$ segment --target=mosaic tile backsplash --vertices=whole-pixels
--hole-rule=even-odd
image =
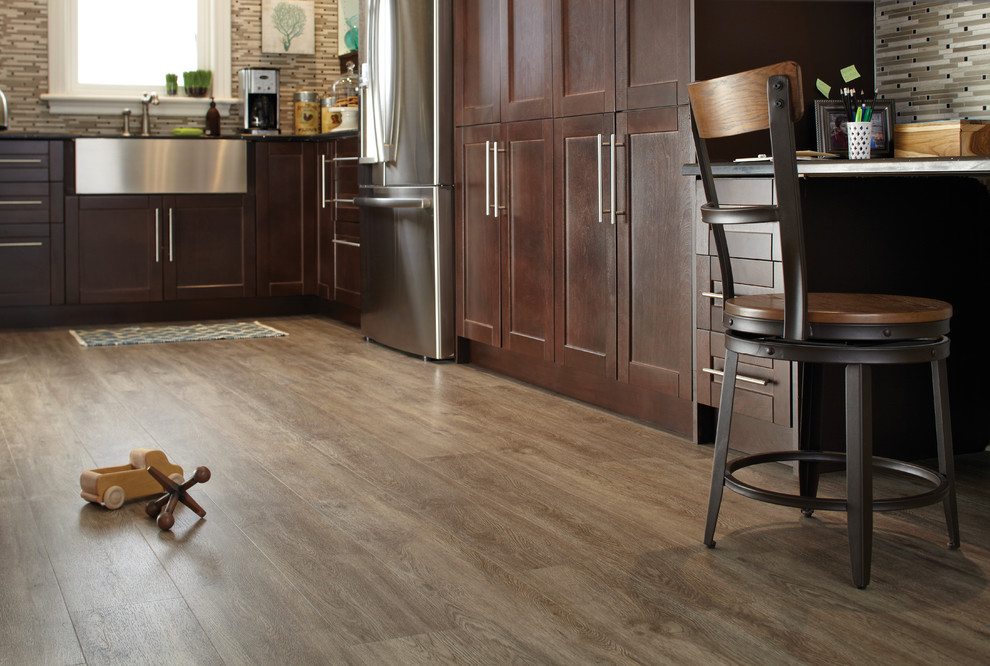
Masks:
[[[965,119],[990,119],[990,81],[986,78],[990,72],[990,2],[926,2],[918,0],[877,0],[876,5],[876,57],[877,79],[883,98],[896,100],[897,123]]]
[[[877,78],[883,98],[896,100],[897,123],[967,118],[990,119],[990,48],[990,2],[945,2],[914,0],[876,0]],[[48,91],[48,3],[37,0],[0,0],[0,83],[10,106],[10,130],[16,132],[62,131],[111,134],[119,132],[121,121],[118,116],[63,116],[50,114],[39,96]],[[278,66],[281,71],[282,104],[280,119],[283,129],[292,127],[292,92],[305,89],[326,92],[339,75],[337,52],[337,0],[316,0],[316,55],[261,55],[260,18],[261,0],[231,0],[233,91],[237,96],[236,71],[244,66]],[[174,127],[202,125],[202,117],[188,118],[154,118],[153,125],[155,133],[166,133]],[[235,109],[232,116],[223,120],[224,131],[230,132],[241,125]]]
[[[7,98],[10,111],[9,132],[61,132],[103,134],[119,134],[122,124],[120,116],[78,116],[50,114],[46,103],[38,98],[48,91],[48,3],[40,0],[0,0],[0,86]],[[244,67],[280,67],[281,100],[280,123],[284,133],[293,127],[292,92],[305,90],[327,93],[340,74],[337,53],[337,0],[315,0],[316,55],[261,55],[261,0],[231,0],[231,44],[232,94],[238,96],[237,71]],[[205,116],[157,118],[152,110],[152,130],[154,134],[166,134],[176,127],[203,127]],[[230,117],[222,119],[223,133],[233,133],[242,124],[235,106]]]

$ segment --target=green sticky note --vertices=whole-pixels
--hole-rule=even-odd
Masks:
[[[830,93],[830,86],[824,82],[820,79],[816,79],[816,87],[819,92],[826,98],[828,98]]]
[[[840,70],[841,75],[845,83],[856,79],[860,77],[860,74],[854,64],[844,68]]]

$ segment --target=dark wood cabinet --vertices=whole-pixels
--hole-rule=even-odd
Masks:
[[[82,196],[66,197],[66,266],[67,302],[75,304],[126,303],[254,296],[254,213],[250,198],[244,195]]]
[[[497,123],[550,117],[552,113],[552,49],[551,0],[457,0],[454,13],[454,54],[455,60],[454,103],[455,122],[457,126]]]
[[[616,60],[615,7],[613,3],[599,0],[553,0],[553,108],[555,117],[609,112],[615,110],[615,66]]]
[[[693,430],[692,218],[693,192],[680,167],[691,160],[690,124],[683,91],[690,74],[690,2],[683,0],[642,1],[556,0],[523,4],[461,1],[455,7],[455,22],[462,44],[455,55],[456,170],[457,316],[459,337],[467,341],[472,361],[687,434]],[[519,92],[523,64],[527,81],[548,84],[550,104],[530,86],[530,105],[512,105],[528,96]],[[515,37],[530,33],[530,59],[518,59]],[[532,121],[517,122],[510,109],[531,114]],[[528,33],[549,20],[550,30]],[[525,365],[534,356],[547,365]]]
[[[794,369],[790,362],[743,357],[739,367],[734,405],[733,448],[749,453],[796,446],[796,433],[792,428],[795,397]],[[695,209],[692,214],[696,228],[696,366],[697,400],[701,410],[713,408],[699,416],[700,420],[714,423],[714,410],[719,406],[725,350],[722,317],[720,268],[712,234],[700,218],[700,213]],[[778,292],[782,283],[779,234],[775,224],[768,224],[728,229],[726,234],[733,258],[733,272],[737,294]],[[774,199],[773,179],[767,178],[721,178],[716,181],[720,200],[746,204],[772,204]],[[698,191],[698,198],[702,196],[700,183],[691,183]]]
[[[317,212],[316,143],[310,142],[259,141],[255,144],[257,232],[257,283],[259,296],[309,295],[317,293],[316,245]]]
[[[456,132],[455,170],[457,219],[455,242],[458,249],[456,262],[458,335],[527,356],[553,361],[553,343],[552,146],[552,120],[542,120],[463,128]]]
[[[616,0],[615,30],[616,38],[615,61],[615,110],[628,110],[687,104],[686,85],[691,79],[691,3],[684,0]]]
[[[557,360],[560,364],[678,398],[688,404],[692,401],[691,188],[679,171],[690,151],[683,125],[688,122],[686,108],[668,107],[611,115],[563,118],[556,121],[556,159],[555,210],[557,273]]]
[[[624,158],[617,161],[617,202],[613,205],[618,208],[618,317],[619,379],[688,402],[692,401],[692,256],[693,184],[681,175],[681,166],[691,160],[690,122],[688,109],[684,107],[665,107],[617,114],[617,151]]]
[[[64,145],[62,141],[6,140],[0,143],[0,306],[48,305],[61,304],[64,300],[63,263],[64,222],[63,211],[64,188],[63,181]]]
[[[553,0],[553,116],[581,115],[686,104],[686,85],[690,78],[691,4],[686,0],[617,0],[613,3],[596,0]]]
[[[358,210],[353,201],[358,194],[358,176],[359,138],[348,137],[319,143],[319,189],[317,258],[318,268],[317,286],[320,297],[350,309],[351,318],[361,310],[360,233]]]
[[[615,378],[617,366],[616,327],[617,300],[616,281],[616,252],[617,224],[612,221],[610,193],[613,174],[609,158],[611,146],[604,145],[614,133],[612,115],[593,115],[556,119],[555,124],[555,173],[554,196],[556,283],[556,358],[558,363],[603,377]]]

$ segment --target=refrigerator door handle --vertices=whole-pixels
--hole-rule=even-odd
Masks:
[[[354,205],[359,207],[376,208],[406,208],[427,209],[432,208],[433,202],[431,198],[401,197],[384,198],[374,197],[358,197],[354,199]]]
[[[380,0],[383,6],[376,28],[379,33],[375,38],[386,44],[388,51],[387,56],[381,57],[378,66],[387,63],[389,69],[386,77],[379,74],[376,81],[379,88],[380,112],[382,116],[382,155],[385,162],[395,161],[400,121],[400,108],[398,101],[402,93],[400,89],[404,76],[399,75],[399,54],[402,48],[403,33],[398,28],[395,0]],[[387,96],[382,88],[387,86]],[[382,56],[380,51],[375,55]]]

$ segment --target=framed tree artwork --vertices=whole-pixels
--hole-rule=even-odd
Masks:
[[[262,54],[315,54],[315,15],[314,0],[262,0]]]

